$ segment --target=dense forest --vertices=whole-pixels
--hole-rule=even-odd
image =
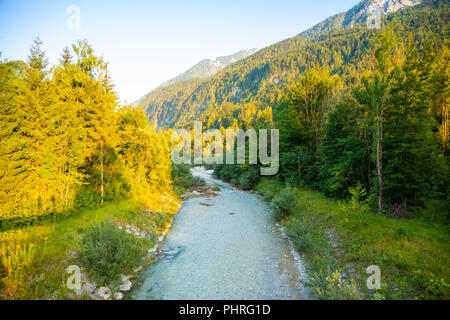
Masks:
[[[280,170],[278,178],[292,185],[307,185],[319,190],[332,197],[342,199],[353,195],[381,213],[385,211],[390,215],[406,217],[413,208],[430,206],[430,218],[448,221],[450,185],[448,131],[448,46],[436,47],[430,42],[421,47],[411,36],[405,39],[399,34],[397,24],[393,23],[385,31],[379,32],[375,38],[370,58],[373,65],[364,72],[360,82],[349,88],[347,92],[342,92],[342,80],[336,75],[331,75],[328,68],[319,66],[309,69],[297,84],[289,88],[287,95],[273,111],[273,118],[257,115],[249,125],[262,128],[265,124],[280,130]],[[216,165],[216,175],[250,190],[258,181],[257,168],[248,166]]]
[[[449,9],[447,1],[427,1],[420,5],[404,9],[389,15],[383,21],[383,31],[368,29],[364,23],[334,30],[330,33],[295,37],[268,47],[228,67],[206,80],[191,79],[158,89],[148,95],[148,116],[160,126],[191,127],[193,120],[201,120],[206,128],[273,128],[280,129],[280,169],[277,178],[292,185],[307,185],[333,198],[344,199],[357,192],[356,197],[366,200],[371,209],[395,216],[407,216],[418,208],[430,208],[426,211],[433,219],[448,220],[449,202],[449,184],[448,79],[448,23]],[[256,166],[216,166],[216,176],[250,190],[259,180]]]
[[[216,127],[223,122],[224,127],[229,126],[230,117],[237,118],[231,114],[223,115],[225,106],[230,104],[241,105],[247,103],[254,104],[259,109],[273,108],[281,102],[288,88],[298,82],[305,71],[316,65],[328,66],[330,73],[339,75],[344,91],[360,81],[363,71],[367,69],[367,62],[372,38],[376,31],[367,28],[366,24],[356,24],[321,34],[310,34],[295,36],[262,49],[252,55],[225,68],[212,77],[205,79],[191,79],[156,89],[139,101],[152,121],[157,121],[158,127],[178,127],[187,125],[194,120],[203,119],[205,125]],[[400,10],[383,18],[382,25],[389,24],[394,18],[402,27],[403,37],[412,32],[415,40],[422,44],[432,39],[438,44],[448,42],[448,23],[449,9],[447,1],[437,0],[429,0],[419,5]]]
[[[117,300],[124,298],[121,287],[155,261],[157,255],[169,255],[159,248],[184,200],[194,195],[201,206],[215,210],[213,196],[220,197],[220,190],[191,175],[189,165],[173,165],[171,159],[172,135],[177,128],[193,129],[193,121],[201,121],[204,129],[257,129],[279,129],[279,171],[273,176],[260,176],[260,168],[268,164],[206,164],[216,178],[229,182],[243,190],[255,190],[270,205],[275,221],[270,220],[271,231],[283,229],[282,238],[299,252],[307,267],[307,283],[315,299],[433,299],[450,297],[448,248],[450,215],[449,52],[449,1],[429,0],[415,6],[402,9],[383,18],[380,30],[371,29],[359,21],[345,24],[346,14],[337,15],[303,33],[265,48],[226,67],[211,77],[188,79],[157,88],[141,99],[141,106],[121,106],[105,60],[96,54],[86,39],[63,49],[58,65],[50,66],[40,38],[35,39],[26,61],[0,61],[0,299],[108,299],[97,292],[106,285]],[[76,292],[66,286],[66,267],[81,266],[84,287]],[[377,289],[366,288],[366,267],[375,264],[383,269],[383,286]],[[232,219],[246,215],[245,208],[239,211],[225,207],[225,217]]]
[[[119,107],[108,72],[107,63],[95,55],[91,46],[84,40],[63,51],[59,65],[49,68],[41,42],[38,38],[31,49],[27,62],[17,61],[1,61],[0,66],[0,119],[1,125],[0,166],[0,223],[4,225],[19,222],[30,222],[41,216],[94,207],[112,199],[143,198],[154,190],[169,190],[171,169],[169,145],[164,132],[157,132],[149,125],[144,111],[130,107]]]

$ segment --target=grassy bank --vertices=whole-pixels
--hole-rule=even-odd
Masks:
[[[146,199],[146,203],[134,200],[126,200],[107,203],[101,207],[94,209],[75,212],[67,216],[63,216],[53,221],[45,221],[38,225],[0,232],[0,299],[63,299],[73,297],[73,292],[66,288],[66,282],[68,275],[65,269],[70,265],[77,265],[81,267],[81,271],[91,279],[96,279],[97,285],[120,272],[129,271],[131,267],[144,264],[145,260],[142,255],[126,256],[126,263],[113,260],[125,257],[119,255],[110,257],[110,262],[106,259],[103,263],[117,263],[115,270],[101,268],[102,264],[93,259],[98,251],[86,249],[96,236],[107,240],[110,246],[117,250],[115,243],[124,244],[138,248],[141,253],[152,247],[159,237],[165,230],[174,213],[178,210],[180,204],[173,194],[166,194],[154,193],[151,199]],[[120,232],[113,235],[95,233],[95,227],[115,225]],[[136,241],[130,238],[135,231],[143,232],[146,236]],[[106,278],[101,278],[104,273]]]
[[[289,189],[275,181],[266,180],[259,183],[256,189],[275,209],[276,217],[280,219],[296,248],[303,256],[309,267],[311,290],[318,299],[449,299],[450,267],[450,238],[448,226],[436,224],[420,220],[392,218],[367,212],[363,205],[356,202],[342,202],[329,199],[319,193],[310,190],[297,188]],[[370,275],[365,271],[369,265],[378,265],[381,270],[381,290],[367,290],[366,280]]]

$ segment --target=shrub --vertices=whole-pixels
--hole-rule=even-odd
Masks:
[[[315,237],[312,226],[303,221],[297,221],[288,225],[287,232],[289,237],[292,241],[295,247],[299,252],[304,253],[308,251],[311,251],[314,246],[315,242]]]
[[[270,204],[274,211],[274,216],[276,220],[280,220],[288,216],[293,208],[295,207],[296,201],[296,194],[294,189],[290,187],[286,187],[286,188],[279,192],[272,200]]]
[[[352,187],[349,187],[348,192],[350,193],[351,197],[349,201],[350,207],[355,210],[368,211],[369,207],[364,201],[367,195],[365,188],[363,188],[359,181],[356,186]]]
[[[239,184],[240,188],[244,190],[248,190],[252,189],[257,182],[258,176],[259,178],[258,173],[255,172],[255,170],[251,169],[247,171],[240,175],[239,180]]]
[[[186,190],[194,186],[200,186],[205,185],[204,179],[198,177],[194,177],[191,175],[189,166],[184,164],[179,165],[172,165],[172,178],[174,182],[175,188],[175,192],[180,195],[186,192]]]
[[[394,232],[394,236],[396,239],[407,238],[409,237],[409,235],[408,231],[404,228],[400,226],[401,227],[397,227]]]
[[[312,274],[309,283],[311,290],[318,300],[359,300],[363,298],[361,294],[358,290],[356,286],[356,282],[353,280],[349,283],[343,280],[341,276],[341,272],[338,270],[333,270],[329,267],[318,272]]]
[[[427,295],[433,297],[438,297],[442,295],[445,291],[449,289],[449,285],[442,279],[436,279],[433,273],[423,269],[419,269],[414,271],[412,277],[419,287],[424,290]]]
[[[263,196],[264,200],[270,202],[279,190],[282,189],[283,185],[280,181],[271,179],[270,180],[266,178],[261,180],[256,187],[256,191],[257,191]]]
[[[108,283],[117,279],[120,273],[125,273],[130,271],[137,267],[146,252],[145,241],[125,232],[126,231],[118,229],[113,223],[100,223],[91,227],[81,241],[82,250],[80,250],[79,257],[81,261],[85,266],[94,280],[100,284]]]
[[[450,224],[450,205],[449,201],[434,199],[433,200],[429,200],[426,204],[425,208],[419,208],[418,210],[414,210],[416,215],[424,218],[427,220],[436,222],[441,223],[445,223]]]

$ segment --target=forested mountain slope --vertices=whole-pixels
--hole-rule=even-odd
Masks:
[[[364,24],[357,24],[352,27],[345,27],[316,38],[296,36],[267,47],[244,59],[225,68],[210,78],[204,79],[191,79],[154,90],[141,101],[141,105],[147,112],[149,119],[157,123],[159,127],[173,127],[186,125],[190,120],[208,118],[209,126],[230,125],[225,117],[223,106],[231,104],[253,103],[255,110],[276,106],[283,96],[286,88],[298,81],[299,77],[309,68],[317,64],[329,67],[331,73],[340,75],[345,86],[351,84],[359,79],[367,61],[365,55],[369,48],[369,40],[374,31],[370,29]],[[438,44],[448,40],[449,2],[444,0],[429,0],[419,5],[398,11],[383,18],[383,24],[389,23],[395,18],[403,28],[403,33],[412,33],[416,40],[422,43],[429,39],[434,39]],[[235,107],[228,108],[236,111]]]
[[[196,64],[184,72],[170,80],[166,81],[161,84],[163,86],[175,83],[181,81],[193,78],[203,78],[208,77],[216,73],[230,64],[238,61],[254,53],[257,49],[251,49],[247,50],[241,50],[233,54],[226,56],[222,56],[215,59],[216,60],[205,59]]]
[[[343,27],[351,26],[357,24],[367,22],[368,15],[376,13],[374,12],[377,5],[380,9],[380,14],[386,15],[411,6],[414,6],[421,3],[421,0],[363,0],[346,12],[340,13],[328,18],[309,29],[299,34],[300,36],[309,37],[316,37]]]

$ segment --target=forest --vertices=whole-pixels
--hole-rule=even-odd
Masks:
[[[280,104],[288,88],[298,82],[305,71],[316,65],[328,66],[330,73],[340,77],[344,92],[359,82],[364,71],[368,68],[367,63],[372,39],[377,31],[367,28],[366,24],[356,24],[352,27],[339,28],[323,34],[310,31],[263,48],[250,56],[225,68],[209,78],[189,79],[153,90],[139,101],[151,119],[157,123],[159,127],[169,128],[186,126],[199,118],[217,129],[223,121],[225,127],[237,117],[230,114],[224,115],[225,106],[232,105],[254,104],[257,110],[272,108]],[[431,39],[437,46],[448,42],[448,18],[450,9],[447,1],[437,0],[428,0],[416,6],[403,9],[382,18],[382,25],[387,25],[394,19],[402,26],[401,35],[406,38],[410,33],[422,45]]]
[[[176,192],[183,193],[194,181],[187,170],[180,168],[171,169],[169,132],[154,130],[143,110],[120,105],[108,72],[108,65],[102,58],[95,55],[92,47],[85,39],[62,51],[59,64],[50,67],[41,40],[37,38],[31,48],[27,61],[1,61],[0,66],[0,276],[0,299],[96,299],[109,297],[99,289],[91,282],[83,281],[83,289],[74,292],[65,285],[68,266],[82,266],[83,277],[95,282],[100,288],[102,284],[112,286],[116,299],[122,299],[124,294],[118,291],[121,272],[131,272],[151,260],[145,260],[148,250],[158,242],[158,238],[164,233],[180,206]],[[177,182],[176,191],[173,181]]]
[[[36,39],[31,49],[27,62],[5,61],[0,64],[1,79],[0,114],[1,127],[0,172],[0,226],[31,223],[41,217],[94,207],[111,199],[144,198],[156,190],[169,190],[171,182],[171,166],[168,141],[165,133],[155,131],[142,110],[119,105],[108,72],[108,65],[102,58],[95,56],[92,47],[85,41],[79,41],[72,49],[64,48],[59,65],[49,68],[40,40]]]
[[[373,299],[441,298],[449,295],[448,274],[442,264],[448,263],[448,236],[450,217],[450,169],[448,120],[449,54],[447,37],[431,36],[421,38],[414,32],[407,32],[405,24],[388,17],[383,29],[369,36],[361,63],[349,79],[349,73],[334,72],[332,67],[324,63],[311,64],[298,79],[286,87],[278,103],[273,106],[261,107],[258,100],[243,104],[227,102],[204,113],[204,124],[224,130],[228,128],[275,128],[280,130],[280,171],[275,177],[267,178],[258,175],[260,165],[214,165],[214,175],[246,190],[257,190],[272,207],[275,219],[285,226],[298,251],[307,259],[312,277],[310,284],[318,299],[361,299],[360,289],[364,291],[363,265],[375,260],[389,279],[380,290],[364,293]],[[330,239],[340,239],[336,249],[329,248]],[[353,280],[343,278],[349,271]],[[349,71],[355,65],[351,64],[344,68]]]
[[[402,38],[397,30],[399,26],[394,23],[375,37],[369,68],[364,72],[360,82],[344,92],[341,78],[336,75],[331,75],[327,67],[315,66],[308,70],[299,82],[289,88],[283,102],[265,117],[262,111],[256,112],[254,107],[244,105],[242,109],[231,109],[229,114],[237,115],[235,122],[243,126],[262,127],[268,126],[280,129],[280,172],[277,178],[291,185],[306,185],[336,199],[345,199],[353,195],[360,200],[364,200],[373,210],[393,216],[406,217],[418,208],[426,208],[428,218],[448,222],[450,184],[448,130],[448,46],[435,47],[431,41],[421,47],[412,37]],[[216,175],[250,190],[259,181],[251,166],[224,166],[216,165]]]
[[[274,176],[264,177],[259,174],[263,164],[205,164],[215,178],[229,182],[245,194],[257,193],[269,205],[275,225],[283,228],[295,248],[307,265],[308,285],[315,299],[446,299],[450,298],[449,269],[450,218],[449,63],[450,59],[448,25],[450,9],[447,1],[430,0],[383,17],[381,30],[372,30],[361,24],[326,31],[324,26],[274,44],[230,65],[208,78],[185,80],[157,88],[142,98],[139,105],[121,105],[104,58],[95,54],[87,40],[81,40],[62,51],[59,63],[50,67],[41,39],[35,38],[26,61],[0,61],[0,299],[104,299],[93,291],[107,285],[116,300],[124,297],[119,288],[129,281],[123,274],[137,274],[155,262],[158,244],[164,240],[185,195],[209,190],[208,201],[221,192],[219,187],[205,187],[205,180],[192,177],[189,166],[172,164],[172,134],[177,127],[192,130],[194,121],[200,121],[205,129],[279,129],[279,170]],[[75,293],[64,285],[67,265],[80,265],[84,278],[83,289]],[[366,288],[366,267],[375,264],[383,269],[383,286],[374,290]],[[242,212],[227,212],[226,217],[238,218]],[[215,208],[211,202],[202,202],[201,206]],[[95,283],[92,293],[85,289]]]

